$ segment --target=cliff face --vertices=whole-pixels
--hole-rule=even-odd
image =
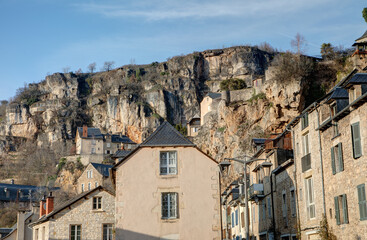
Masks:
[[[200,113],[200,102],[207,91],[218,91],[220,81],[229,78],[239,78],[244,79],[250,84],[253,78],[264,75],[272,55],[255,48],[247,47],[235,47],[220,50],[210,50],[171,58],[167,62],[159,63],[155,62],[149,65],[129,65],[107,72],[102,72],[91,74],[56,73],[47,77],[44,81],[31,86],[40,93],[36,102],[28,105],[25,101],[10,104],[7,108],[6,118],[0,127],[0,135],[33,138],[41,144],[53,143],[73,139],[75,135],[76,127],[85,124],[101,128],[105,132],[116,132],[121,131],[135,141],[140,142],[158,126],[164,118],[176,125],[189,119],[196,113]]]

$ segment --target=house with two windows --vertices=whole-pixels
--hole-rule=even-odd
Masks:
[[[66,202],[55,208],[54,207],[54,200],[52,196],[50,196],[40,202],[40,216],[38,220],[29,225],[33,230],[33,240],[57,239],[61,240],[65,239],[76,240],[86,239],[95,240],[103,239],[104,240],[114,240],[114,233],[115,229],[114,225],[115,219],[115,198],[113,193],[100,186],[89,191],[87,191]]]
[[[221,223],[219,189],[219,169],[216,161],[204,153],[194,144],[183,136],[166,121],[159,128],[125,158],[112,168],[112,177],[116,195],[116,220],[115,225],[116,239],[138,240],[157,239],[221,239]]]
[[[110,165],[95,163],[89,163],[77,181],[77,189],[78,193],[82,193],[86,191],[90,191],[90,190],[99,186],[103,186],[109,188],[107,187],[111,186],[111,181],[109,171],[114,166]]]
[[[367,178],[365,172],[367,168],[366,156],[367,130],[367,74],[353,71],[333,88],[329,93],[306,109],[299,118],[293,121],[290,125],[295,137],[295,159],[298,190],[297,195],[301,237],[307,239],[319,239],[317,232],[320,226],[320,222],[325,216],[334,234],[339,237],[349,237],[349,239],[363,239],[367,230],[366,220],[367,216],[366,190]]]

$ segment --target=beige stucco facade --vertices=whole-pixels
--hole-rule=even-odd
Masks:
[[[201,124],[202,126],[205,122],[205,118],[204,116],[208,113],[212,111],[216,111],[217,109],[218,104],[221,98],[218,98],[214,99],[207,95],[208,96],[205,96],[200,104],[200,118]]]
[[[78,193],[82,193],[83,192],[88,191],[101,185],[102,186],[106,187],[107,185],[110,186],[111,182],[110,178],[104,177],[97,169],[96,170],[92,164],[88,164],[88,165],[85,169],[82,174],[78,179],[77,184],[77,189]]]
[[[102,239],[103,224],[110,224],[114,225],[115,201],[114,196],[109,193],[110,192],[96,190],[73,204],[67,207],[58,213],[55,214],[52,218],[45,222],[37,224],[33,226],[33,240],[55,239],[70,239],[70,230],[72,225],[81,225],[81,239],[97,240]],[[93,197],[102,197],[102,209],[97,210],[93,210]]]
[[[220,205],[219,190],[219,170],[216,162],[194,147],[140,147],[117,167],[115,174],[116,180],[116,239],[136,240],[155,239],[221,239]],[[178,217],[171,219],[162,219],[162,193],[178,193]],[[160,175],[160,155],[161,151],[174,151],[177,155],[177,174],[171,175]]]

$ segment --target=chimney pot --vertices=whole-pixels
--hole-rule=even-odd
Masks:
[[[52,196],[52,192],[50,192],[50,193],[46,200],[46,215],[53,211],[54,207],[54,197]]]

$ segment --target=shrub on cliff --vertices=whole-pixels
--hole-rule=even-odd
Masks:
[[[16,95],[13,100],[13,102],[25,102],[25,104],[29,106],[36,102],[40,100],[40,95],[41,97],[42,93],[37,87],[30,84],[31,85],[26,85],[23,87],[17,89],[16,91]]]
[[[229,79],[225,80],[220,83],[220,89],[223,90],[238,90],[246,88],[246,82],[242,79],[234,78]]]
[[[312,73],[314,69],[314,65],[313,61],[309,58],[298,54],[294,54],[290,52],[286,52],[275,56],[275,57],[271,64],[275,68],[274,72],[275,76],[275,79],[281,82],[290,82],[291,80],[295,80],[300,81],[308,76]]]

